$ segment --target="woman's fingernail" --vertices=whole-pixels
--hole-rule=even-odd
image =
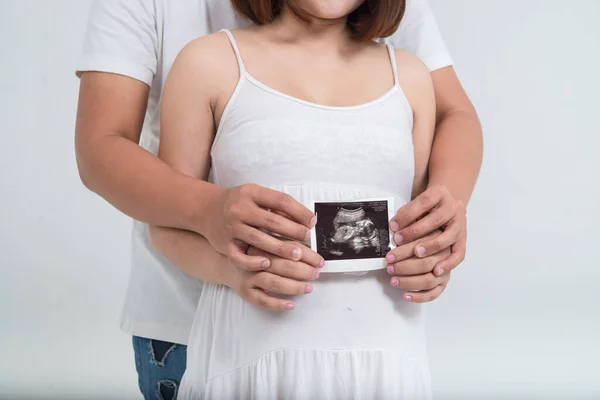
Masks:
[[[389,263],[393,263],[395,260],[395,256],[393,254],[389,254],[386,257],[386,259]]]
[[[396,221],[391,221],[390,223],[390,227],[393,232],[394,230],[394,232],[399,230],[400,226],[399,225]]]
[[[314,279],[316,280],[319,279],[320,275],[320,272],[318,271],[316,271]]]
[[[302,251],[300,249],[296,248],[292,250],[292,257],[295,259],[300,259],[302,255]]]
[[[392,279],[391,284],[394,287],[398,287],[399,285],[400,284],[398,279]]]
[[[426,252],[426,249],[422,246],[417,246],[416,248],[416,252],[419,257],[424,257]]]
[[[408,295],[407,295],[404,297],[406,301],[412,301],[412,296]]]
[[[261,266],[264,269],[268,269],[270,266],[270,261],[267,259],[266,259],[262,261]]]
[[[310,228],[314,227],[315,226],[316,226],[317,221],[317,217],[315,216],[311,219],[310,224]]]
[[[325,260],[323,259],[321,259],[319,266],[320,264],[320,268],[324,268],[325,266]]]
[[[445,270],[443,268],[439,268],[438,272],[438,276],[442,276],[444,274]]]
[[[304,241],[305,240],[306,242],[310,241],[310,230],[308,230],[305,235]]]
[[[394,236],[394,240],[396,244],[396,245],[400,245],[403,241],[403,236],[397,233]]]
[[[395,272],[395,270],[393,266],[388,266],[387,268],[387,272],[390,274],[394,274]]]
[[[305,289],[305,293],[308,294],[310,294],[313,290],[312,286],[311,285],[307,285]]]
[[[286,310],[293,310],[295,307],[295,305],[291,303],[290,303],[286,305]]]

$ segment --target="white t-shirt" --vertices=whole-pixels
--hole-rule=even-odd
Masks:
[[[98,71],[120,74],[139,80],[149,85],[151,89],[141,142],[143,147],[156,154],[158,150],[159,136],[159,107],[162,90],[169,71],[177,55],[186,44],[195,38],[212,33],[224,28],[233,29],[245,23],[235,15],[229,0],[94,0],[91,10],[81,58],[76,68],[77,72]],[[132,237],[132,269],[121,324],[123,330],[133,335],[183,344],[187,343],[202,286],[201,282],[183,273],[154,250],[149,242],[146,224],[134,222]],[[428,4],[426,0],[408,0],[406,13],[397,33],[384,41],[418,56],[432,71],[452,64],[451,60]]]

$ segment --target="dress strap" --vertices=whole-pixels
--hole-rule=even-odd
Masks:
[[[243,76],[245,72],[245,67],[238,47],[235,39],[234,36],[230,30],[226,29],[222,29],[221,32],[224,32],[227,36],[230,42],[236,57],[240,70],[240,76]]]
[[[399,85],[398,72],[396,58],[395,50],[393,46],[390,44],[386,44],[387,47],[391,64],[394,78],[394,85]]]

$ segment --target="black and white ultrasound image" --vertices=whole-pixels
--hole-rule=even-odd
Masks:
[[[388,219],[388,201],[367,201],[360,202],[315,203],[315,213],[317,217],[317,224],[315,228],[317,251],[326,261],[377,258],[383,258],[390,250],[390,243]]]

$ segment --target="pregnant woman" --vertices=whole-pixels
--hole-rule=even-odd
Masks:
[[[209,170],[216,185],[229,188],[252,183],[288,194],[308,207],[314,202],[344,202],[372,198],[392,198],[397,209],[425,188],[435,121],[434,95],[429,71],[416,57],[373,41],[395,32],[404,12],[405,1],[381,0],[233,0],[234,8],[255,23],[245,28],[213,34],[190,43],[177,58],[163,93],[160,157],[175,168],[198,179],[208,180]],[[345,274],[343,266],[327,274],[327,264],[317,280],[306,286],[309,295],[294,297],[288,312],[271,311],[246,303],[231,289],[235,284],[223,285],[208,283],[203,286],[188,347],[188,366],[178,394],[183,399],[429,399],[430,387],[422,306],[402,300],[402,292],[391,287],[386,269],[357,274]],[[154,241],[163,240],[164,235],[154,235]]]

